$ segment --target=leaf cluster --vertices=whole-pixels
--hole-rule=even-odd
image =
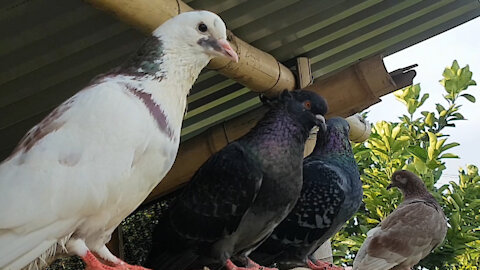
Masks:
[[[444,104],[437,103],[432,111],[426,110],[416,114],[430,97],[427,93],[422,95],[420,85],[414,85],[395,92],[395,97],[406,106],[407,113],[399,117],[399,121],[389,122],[381,121],[373,125],[371,135],[367,141],[353,146],[354,154],[360,169],[364,192],[363,204],[354,218],[332,240],[335,262],[351,265],[355,255],[363,242],[367,231],[378,225],[402,201],[400,192],[396,190],[386,190],[393,172],[399,169],[407,169],[420,176],[444,210],[450,226],[443,246],[437,249],[418,264],[418,269],[475,269],[480,263],[480,186],[477,166],[469,165],[466,170],[460,170],[458,182],[453,181],[440,187],[436,185],[445,169],[445,159],[459,157],[450,151],[460,144],[452,141],[446,133],[446,128],[454,128],[456,122],[465,120],[457,100],[461,97],[470,102],[476,102],[475,97],[467,92],[469,86],[476,85],[468,65],[461,69],[455,60],[452,65],[444,70],[441,84],[444,88]]]

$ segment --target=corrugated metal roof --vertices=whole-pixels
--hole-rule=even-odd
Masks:
[[[206,9],[218,13],[236,35],[253,45],[271,54],[288,66],[294,66],[296,56],[307,56],[311,58],[314,77],[325,76],[369,56],[380,53],[387,55],[426,39],[480,15],[480,4],[477,0],[385,1],[375,0],[355,1],[289,0],[258,1],[254,0],[186,0],[187,4],[197,9]],[[141,34],[119,21],[79,0],[13,0],[0,6],[0,113],[0,158],[5,157],[26,131],[39,121],[52,109],[87,84],[90,79],[118,64],[137,48],[144,38]],[[214,71],[204,71],[193,88],[189,100],[189,111],[185,119],[182,138],[187,139],[215,124],[238,115],[259,106],[257,95],[235,82],[220,75]]]

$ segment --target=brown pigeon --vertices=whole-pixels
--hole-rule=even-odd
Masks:
[[[412,267],[442,243],[445,237],[447,229],[447,224],[445,216],[439,204],[427,190],[422,180],[412,172],[402,170],[394,173],[391,180],[391,184],[386,188],[397,187],[403,193],[404,201],[384,220],[376,227],[368,232],[366,239],[359,251],[353,264],[353,270],[385,270],[389,269],[400,270],[406,270]]]

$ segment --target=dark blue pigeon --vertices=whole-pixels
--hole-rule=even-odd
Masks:
[[[327,121],[327,131],[324,137],[320,136],[311,155],[304,159],[303,186],[299,200],[294,208],[287,217],[280,224],[263,244],[251,254],[251,258],[265,265],[275,265],[281,269],[290,269],[301,266],[307,266],[313,269],[335,269],[335,266],[316,260],[312,255],[321,245],[339,231],[346,221],[352,217],[359,207],[362,200],[362,186],[358,170],[348,138],[349,134],[349,124],[342,118],[332,118]]]
[[[284,91],[278,99],[266,100],[271,108],[252,130],[244,136],[228,145],[208,159],[197,172],[173,204],[167,217],[160,221],[154,233],[152,249],[147,260],[147,267],[164,270],[201,269],[206,265],[213,269],[224,266],[228,269],[264,269],[247,257],[249,253],[270,235],[273,230],[287,215],[291,211],[300,195],[302,183],[302,166],[304,145],[311,129],[318,124],[325,132],[325,121],[323,117],[327,110],[327,106],[325,100],[313,92],[298,90],[292,92]],[[243,264],[245,267],[237,267],[236,264]]]

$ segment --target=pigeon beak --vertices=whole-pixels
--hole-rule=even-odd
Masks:
[[[233,61],[238,62],[238,56],[236,52],[232,48],[227,40],[223,38],[219,39],[218,40],[210,36],[211,37],[199,39],[197,43],[213,56],[223,56],[228,58]]]
[[[237,54],[230,45],[228,41],[225,39],[218,39],[217,42],[218,46],[222,49],[219,52],[221,53],[228,58],[235,62],[238,62],[238,58],[239,59]]]
[[[319,114],[314,116],[316,117],[316,120],[317,118],[316,124],[319,128],[322,133],[326,133],[327,129],[327,128],[324,116]]]

